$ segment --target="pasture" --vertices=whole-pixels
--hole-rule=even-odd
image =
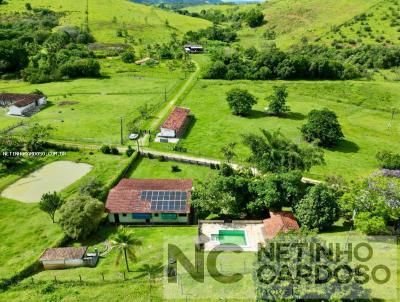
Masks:
[[[283,134],[297,142],[301,141],[299,127],[304,124],[309,111],[326,107],[336,112],[343,129],[345,139],[335,148],[325,150],[326,166],[314,167],[307,175],[320,179],[328,175],[342,175],[347,179],[353,179],[357,177],[367,175],[379,167],[375,158],[376,153],[385,148],[395,150],[399,148],[400,130],[400,120],[397,114],[392,121],[392,108],[399,107],[400,91],[398,84],[394,82],[340,81],[300,81],[282,82],[260,81],[256,82],[244,81],[233,81],[199,80],[192,90],[180,105],[190,108],[196,120],[182,141],[182,146],[187,148],[190,154],[214,158],[222,156],[220,152],[221,147],[230,142],[238,142],[236,162],[244,162],[249,154],[248,150],[241,141],[241,134],[253,132],[257,132],[261,128],[269,130],[280,129]],[[232,115],[228,106],[225,95],[228,90],[235,87],[247,89],[258,98],[258,104],[254,106],[251,114],[247,117],[241,117]],[[285,117],[279,118],[266,115],[264,109],[267,105],[266,97],[271,94],[273,85],[282,84],[287,85],[289,93],[288,103],[292,112]],[[151,147],[163,149],[167,146],[152,143]]]
[[[129,35],[133,38],[136,45],[146,45],[147,43],[164,42],[168,41],[172,33],[182,34],[190,30],[195,30],[199,28],[206,27],[211,23],[205,20],[184,16],[149,6],[139,4],[124,0],[104,0],[72,1],[54,0],[50,1],[46,0],[36,0],[30,2],[33,8],[48,8],[58,12],[63,12],[64,16],[61,19],[61,25],[70,25],[81,26],[85,24],[86,16],[86,3],[88,3],[88,15],[89,27],[98,42],[105,43],[125,43],[127,38],[117,36],[117,29],[126,29]],[[14,0],[2,6],[2,11],[7,12],[24,11],[26,1],[22,0]]]
[[[0,92],[29,92],[38,89],[47,95],[49,100],[49,105],[36,114],[29,118],[13,117],[6,115],[6,110],[0,111],[0,130],[22,121],[27,122],[37,122],[50,125],[55,129],[52,133],[52,139],[70,141],[76,141],[84,143],[99,143],[118,144],[120,140],[120,119],[123,119],[124,129],[127,122],[139,116],[138,108],[143,105],[159,107],[163,104],[166,91],[167,97],[179,87],[183,80],[179,70],[171,71],[163,64],[155,67],[140,66],[122,63],[119,57],[101,60],[103,79],[80,79],[42,84],[31,84],[19,81],[0,81]],[[125,128],[125,139],[129,135]],[[21,129],[16,129],[17,133]]]

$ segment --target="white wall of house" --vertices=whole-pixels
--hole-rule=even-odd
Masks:
[[[47,98],[46,97],[42,97],[42,98],[38,100],[38,102],[39,106],[43,106],[43,105],[47,104]]]
[[[173,138],[177,136],[176,135],[175,131],[170,129],[164,128],[161,127],[161,131],[160,136],[165,137],[169,137]]]
[[[35,103],[31,103],[26,106],[22,107],[18,107],[14,105],[11,106],[10,105],[8,114],[11,115],[23,116],[25,112],[26,112],[35,107],[36,106]]]
[[[188,223],[189,219],[189,214],[187,214],[181,215],[177,214],[176,219],[166,219],[162,217],[161,213],[159,214],[152,214],[151,218],[150,219],[150,223],[162,223],[166,224],[170,223],[173,224],[177,223],[181,223],[183,224]],[[120,223],[139,223],[144,224],[146,223],[146,219],[140,219],[134,218],[133,219],[132,214],[128,213],[123,214],[122,213],[118,214]],[[108,216],[109,221],[113,223],[115,222],[115,218],[113,213],[109,213]]]

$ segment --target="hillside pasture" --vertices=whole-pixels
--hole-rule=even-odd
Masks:
[[[117,37],[117,30],[122,29],[126,29],[129,35],[133,37],[136,43],[144,45],[148,43],[165,42],[169,40],[171,33],[183,34],[187,31],[196,29],[208,26],[210,23],[205,20],[184,16],[145,5],[135,3],[125,0],[90,0],[86,1],[40,0],[29,1],[33,8],[48,8],[58,12],[63,12],[64,16],[61,19],[61,25],[72,25],[81,26],[85,24],[86,16],[86,3],[88,3],[88,13],[89,27],[98,42],[107,43],[125,43],[125,37]],[[7,12],[24,11],[26,0],[14,0],[2,5],[2,11]]]
[[[304,124],[309,111],[326,107],[336,112],[343,129],[345,139],[337,147],[325,150],[326,166],[315,167],[310,171],[309,176],[321,179],[328,175],[342,175],[348,179],[367,175],[379,167],[375,157],[376,153],[381,150],[387,148],[394,150],[400,148],[400,120],[397,114],[392,121],[392,108],[399,107],[400,90],[396,82],[332,81],[299,81],[283,82],[259,81],[255,82],[245,81],[229,81],[199,80],[193,89],[180,105],[190,108],[192,113],[195,117],[195,122],[182,141],[182,146],[188,149],[189,154],[214,158],[222,158],[220,148],[230,142],[238,142],[236,150],[237,156],[235,160],[244,163],[250,152],[243,144],[241,140],[241,134],[250,133],[257,133],[261,129],[273,130],[280,129],[283,134],[297,142],[301,142],[301,137],[299,127]],[[258,98],[258,104],[254,106],[251,114],[247,117],[233,116],[226,101],[226,92],[235,87],[247,89]],[[288,103],[292,112],[283,118],[268,116],[264,112],[268,102],[264,99],[271,94],[273,85],[282,84],[287,85],[289,93]],[[157,149],[157,144],[152,143],[152,147]],[[166,148],[160,145],[160,149]]]

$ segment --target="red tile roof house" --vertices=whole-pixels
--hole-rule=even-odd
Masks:
[[[43,253],[39,260],[43,266],[45,270],[54,269],[62,269],[67,268],[87,266],[92,267],[96,266],[99,256],[98,252],[92,253],[87,253],[88,247],[84,246],[85,247],[72,247],[50,248],[46,249]]]
[[[18,116],[28,116],[37,111],[48,102],[45,96],[40,94],[28,94],[6,93],[0,93],[0,106],[4,107],[9,106],[9,110],[8,114]]]
[[[270,211],[270,218],[266,219],[263,221],[265,229],[267,239],[271,239],[277,236],[281,232],[287,232],[293,230],[299,230],[299,226],[294,216],[291,212],[283,211],[274,212]]]
[[[106,212],[108,212],[108,218],[110,222],[120,224],[188,224],[190,221],[190,200],[192,185],[192,180],[188,179],[122,179],[114,188],[110,190],[106,203]]]
[[[190,109],[181,107],[175,107],[163,124],[160,129],[160,133],[159,133],[154,141],[163,142],[178,143],[179,139],[183,134],[186,129],[188,123],[189,117]]]

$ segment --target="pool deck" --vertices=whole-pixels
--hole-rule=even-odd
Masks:
[[[255,252],[259,250],[259,245],[265,243],[266,237],[265,228],[262,220],[234,220],[230,223],[226,223],[222,220],[200,220],[199,225],[198,232],[199,230],[198,244],[202,245],[205,251],[218,250],[223,250],[225,251],[230,250],[234,251],[238,250]],[[220,230],[241,230],[245,231],[247,246],[240,246],[220,245],[218,241],[211,241],[211,234],[218,234]]]

